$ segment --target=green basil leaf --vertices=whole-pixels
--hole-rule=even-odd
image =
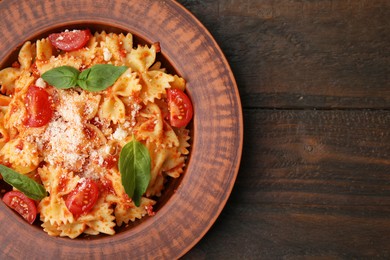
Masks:
[[[77,84],[84,89],[92,92],[95,91],[99,91],[104,90],[115,83],[115,82],[128,68],[125,66],[116,66],[109,64],[97,64],[88,69],[81,72],[78,78]]]
[[[120,154],[119,161],[119,168],[121,175],[122,184],[127,194],[134,202],[136,206],[140,206],[141,197],[145,192],[149,184],[151,176],[150,174],[151,170],[151,160],[149,152],[147,148],[141,143],[137,141],[133,138],[133,140],[125,145],[122,149]]]
[[[1,174],[3,177],[4,181],[11,185],[23,193],[28,197],[35,200],[40,200],[47,196],[47,192],[43,186],[32,179],[13,170],[5,166],[0,164],[0,170]]]
[[[44,80],[51,85],[59,89],[67,89],[76,86],[78,77],[80,73],[76,68],[69,66],[59,66],[61,67],[54,68],[48,71],[47,71],[41,75],[42,79]]]

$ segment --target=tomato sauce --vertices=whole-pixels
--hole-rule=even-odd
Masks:
[[[118,158],[116,156],[108,155],[105,159],[104,157],[103,166],[104,167],[108,169],[110,169],[117,166]]]
[[[109,180],[105,178],[104,178],[99,181],[99,190],[102,192],[107,194],[111,194],[116,195],[116,193],[113,187],[111,180]]]
[[[58,187],[58,192],[60,192],[64,191],[64,189],[67,185],[69,181],[69,179],[65,176],[61,176],[59,180]]]
[[[17,148],[19,150],[23,150],[24,146],[23,140],[18,141],[20,142],[14,147]]]
[[[83,131],[85,135],[87,138],[87,139],[91,140],[95,138],[96,136],[95,130],[94,132],[91,128],[90,128],[87,126],[86,125],[83,129]]]
[[[103,124],[99,120],[97,117],[92,118],[89,122],[91,124],[95,126],[100,129],[102,129]]]

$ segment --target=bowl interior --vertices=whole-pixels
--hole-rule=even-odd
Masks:
[[[11,66],[14,61],[17,61],[20,48],[21,48],[25,41],[35,42],[37,40],[48,36],[49,34],[66,30],[81,29],[90,29],[92,33],[104,31],[108,33],[131,33],[133,37],[134,46],[141,45],[151,45],[152,43],[143,38],[139,35],[113,24],[96,22],[76,23],[72,23],[68,23],[50,27],[36,33],[18,44],[18,45],[13,51],[6,55],[4,59],[0,63],[0,69],[1,69]],[[178,189],[183,178],[186,174],[186,167],[183,174],[178,179],[170,178],[169,177],[161,196],[157,198],[155,198],[157,202],[153,209],[157,213],[169,200]],[[162,67],[166,68],[168,73],[180,75],[180,74],[164,54],[163,48],[160,53],[157,54],[156,61],[160,61],[162,63]],[[152,217],[146,216],[144,218],[120,227],[116,227],[115,230],[117,234],[130,230],[134,227],[140,225]],[[190,123],[187,127],[190,131],[190,138],[189,142],[191,146],[189,147],[190,153],[185,164],[188,165],[190,159],[193,136],[193,123]],[[11,186],[0,180],[0,197],[2,197],[6,191],[11,190]],[[87,240],[101,239],[109,236],[102,234],[95,236],[90,236],[82,235],[77,238],[82,240],[89,239]],[[33,223],[33,227],[41,229],[39,218]],[[14,212],[15,216],[21,218],[16,212]]]

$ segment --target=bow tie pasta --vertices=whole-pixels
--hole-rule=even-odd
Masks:
[[[0,164],[5,166],[43,186],[48,195],[37,203],[36,210],[45,232],[52,236],[63,236],[74,238],[82,234],[96,235],[100,233],[113,235],[116,227],[149,215],[154,215],[153,206],[163,190],[168,178],[179,178],[183,172],[189,151],[189,131],[186,127],[192,116],[192,107],[185,93],[185,80],[179,76],[169,74],[155,58],[160,49],[159,44],[133,46],[133,35],[98,32],[92,35],[88,30],[74,30],[51,35],[35,42],[26,41],[19,53],[18,60],[11,66],[0,71]],[[123,174],[118,165],[123,146],[134,140],[147,149],[150,159],[149,181],[138,203],[126,192]],[[102,86],[106,79],[93,70],[102,64],[111,69],[124,68],[110,85]],[[52,83],[43,76],[54,71],[57,73]],[[65,80],[69,80],[67,87],[62,87]],[[70,40],[73,33],[78,41]],[[56,85],[59,80],[62,85]]]

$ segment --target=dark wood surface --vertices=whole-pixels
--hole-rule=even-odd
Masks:
[[[386,0],[223,0],[216,1],[198,0],[178,0],[181,4],[191,11],[209,30],[225,53],[237,80],[243,106],[245,131],[243,156],[236,184],[227,204],[216,222],[200,242],[182,258],[184,259],[296,259],[309,258],[352,259],[369,258],[390,259],[390,2]]]

